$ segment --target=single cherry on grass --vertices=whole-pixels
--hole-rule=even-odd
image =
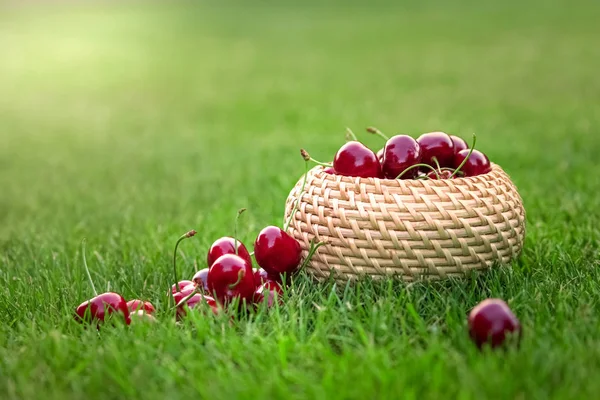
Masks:
[[[155,317],[153,315],[146,312],[142,310],[138,310],[130,313],[130,315],[132,322],[134,321],[147,322],[151,322],[153,323],[157,321]]]
[[[300,265],[301,257],[301,247],[297,240],[278,227],[274,226],[267,226],[261,230],[254,243],[255,257],[258,264],[261,267],[270,275],[279,276],[282,274],[290,275],[297,270]]]
[[[273,281],[279,283],[281,283],[281,276],[279,275],[274,275],[267,273],[267,271],[262,268],[258,268],[260,269],[254,269],[254,275],[255,283],[256,287],[257,287],[263,284],[268,281]]]
[[[453,143],[454,149],[454,154],[456,154],[461,151],[469,148],[469,147],[466,141],[460,137],[454,135],[450,135],[450,137]]]
[[[435,164],[434,157],[437,159],[441,167],[453,167],[454,149],[454,144],[450,136],[443,132],[429,132],[421,135],[417,140],[418,143],[421,149],[421,162],[429,165],[433,167]]]
[[[457,153],[454,158],[454,168],[459,168],[463,172],[465,176],[473,176],[485,174],[491,172],[491,163],[486,155],[478,150],[473,150],[466,149]]]
[[[204,268],[196,273],[193,277],[192,279],[195,285],[199,288],[205,291],[208,291],[208,276],[209,268]]]
[[[225,304],[236,298],[240,300],[251,301],[255,288],[255,284],[253,271],[250,265],[242,258],[233,254],[226,254],[218,258],[210,268],[208,275],[208,285],[210,294],[214,296],[221,304]]]
[[[187,297],[193,293],[196,289],[196,288],[193,284],[185,287],[180,291],[173,293],[173,295],[174,303],[177,304],[183,299]]]
[[[204,302],[212,309],[213,314],[217,314],[218,308],[216,301],[212,297],[202,294],[196,293],[185,301],[181,301],[177,304],[176,319],[180,320],[187,315],[187,309],[193,309]]]
[[[108,318],[114,314],[120,314],[124,321],[128,326],[131,323],[130,312],[128,308],[127,303],[121,295],[113,292],[107,292],[96,296],[78,306],[76,310],[76,319],[81,322],[86,322],[90,323],[95,320],[101,322],[105,322]]]
[[[187,286],[194,285],[194,282],[193,282],[189,280],[183,280],[181,281],[180,281],[176,284],[172,285],[171,290],[172,294],[174,294],[185,289]]]
[[[503,300],[497,299],[486,299],[473,308],[470,313],[468,319],[468,324],[470,337],[480,349],[487,344],[494,348],[501,346],[509,336],[515,338],[518,344],[522,334],[520,322]]]
[[[154,307],[150,302],[137,299],[135,299],[127,302],[127,306],[130,311],[130,313],[132,313],[139,310],[146,313],[150,314],[154,314],[156,310],[155,309]]]

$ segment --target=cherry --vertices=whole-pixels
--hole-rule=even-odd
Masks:
[[[128,308],[127,303],[121,295],[113,292],[107,292],[96,296],[78,306],[76,310],[76,318],[79,322],[84,321],[89,323],[95,320],[101,322],[105,322],[106,319],[113,314],[117,313],[121,313],[127,326],[131,323],[130,312]]]
[[[459,137],[454,135],[450,135],[450,137],[453,143],[454,150],[454,154],[456,154],[461,151],[469,148],[467,142],[463,139]]]
[[[208,275],[208,286],[211,294],[214,294],[216,298],[220,303],[225,304],[236,297],[242,300],[251,300],[254,292],[256,288],[252,269],[245,259],[233,254],[225,254],[217,259],[210,268]]]
[[[379,160],[381,165],[383,162],[384,152],[385,148],[381,148],[376,154],[376,155]]]
[[[493,348],[501,346],[509,335],[515,335],[518,343],[522,335],[520,322],[503,300],[497,299],[486,299],[473,308],[469,315],[468,319],[469,333],[471,338],[480,349],[487,343]]]
[[[332,167],[325,167],[323,170],[324,173],[335,175],[336,173],[334,168]]]
[[[459,168],[463,172],[465,176],[474,176],[489,173],[491,170],[491,164],[487,156],[483,153],[477,150],[472,149],[472,150],[465,149],[457,153],[454,158],[454,168]],[[469,152],[471,153],[469,157]]]
[[[196,289],[194,285],[193,284],[185,287],[180,291],[173,293],[173,296],[175,304],[177,304],[183,299],[193,293]]]
[[[407,135],[397,135],[387,140],[384,150],[382,169],[384,177],[390,179],[395,179],[406,169],[411,166],[421,162],[421,150],[419,145],[415,139]],[[404,175],[404,179],[411,179],[417,177],[418,169],[414,168]]]
[[[194,283],[197,287],[201,288],[205,291],[208,291],[208,276],[209,268],[204,268],[196,273],[193,277],[192,279]]]
[[[139,310],[131,312],[130,316],[132,321],[136,320],[137,321],[148,322],[152,322],[153,323],[157,321],[155,317],[151,314],[148,313],[143,310]]]
[[[454,145],[452,140],[448,134],[441,132],[429,132],[421,135],[417,140],[418,143],[421,149],[422,162],[431,166],[435,166],[434,156],[442,167],[452,167],[454,154]]]
[[[275,275],[267,273],[268,272],[261,268],[259,269],[254,269],[254,275],[255,283],[256,287],[257,287],[269,281],[273,281],[279,283],[281,283],[281,276],[279,275]]]
[[[194,282],[187,280],[184,280],[180,281],[176,284],[172,285],[171,290],[172,294],[174,294],[181,291],[188,286],[192,285],[193,287],[194,283]]]
[[[372,177],[376,178],[381,176],[381,167],[380,162],[375,153],[363,144],[357,141],[349,141],[342,146],[335,155],[333,163],[333,167],[337,174],[345,176],[360,177],[367,178]]]
[[[184,302],[180,301],[177,305],[177,310],[176,319],[179,320],[187,315],[187,308],[192,309],[194,308],[203,301],[209,306],[214,314],[218,314],[218,306],[216,302],[212,297],[196,293]]]
[[[282,274],[290,275],[298,269],[301,259],[301,247],[297,240],[278,227],[274,226],[267,226],[261,230],[254,244],[255,256],[257,262],[268,274],[278,276]]]
[[[267,281],[258,287],[254,294],[254,303],[263,303],[266,299],[268,307],[272,307],[275,303],[277,299],[280,305],[282,301],[283,290],[281,286],[278,282],[272,281]]]
[[[433,171],[429,172],[426,176],[430,179],[434,180],[443,179],[452,179],[452,171],[447,169],[444,169],[440,171]]]
[[[240,241],[232,237],[222,237],[214,242],[210,248],[207,257],[207,264],[209,267],[220,257],[225,254],[236,254],[243,258],[250,266],[252,263],[251,258],[249,253],[247,249],[244,244]],[[237,246],[237,253],[236,250],[236,244]]]
[[[149,314],[153,314],[155,313],[155,309],[153,305],[149,302],[136,299],[135,300],[131,300],[127,302],[127,306],[130,311],[130,313],[132,313],[136,311],[141,311]]]

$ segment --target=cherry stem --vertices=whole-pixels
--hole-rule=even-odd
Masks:
[[[190,294],[185,297],[178,303],[173,307],[172,306],[172,310],[175,309],[181,305],[184,304],[196,294],[200,293],[196,287]]]
[[[308,171],[308,162],[312,159],[306,150],[301,149],[301,154],[305,161],[305,171],[302,186],[297,198],[294,204],[294,206],[288,218],[283,227],[283,231],[287,232],[288,229],[295,214],[298,209],[299,202],[304,191],[307,179]]]
[[[388,137],[375,127],[369,127],[365,130],[367,130],[367,132],[377,135],[381,137],[386,141],[389,140],[389,137]]]
[[[358,141],[357,137],[352,130],[348,127],[346,129],[346,141]]]
[[[238,241],[237,236],[238,220],[241,214],[246,211],[246,208],[241,208],[238,212],[235,219],[234,228],[234,239],[235,255],[238,255]]]
[[[241,281],[244,278],[245,274],[245,269],[244,271],[243,269],[238,272],[238,278],[236,282],[228,285],[229,289],[234,289]]]
[[[327,163],[321,162],[312,158],[306,150],[302,149],[300,150],[301,154],[305,160],[306,161],[311,161],[318,165],[320,165],[326,167],[331,167],[333,166],[332,163]]]
[[[451,179],[457,174],[467,161],[471,155],[475,148],[476,140],[476,135],[477,134],[473,133],[473,142],[471,147],[467,156],[455,170],[449,178],[450,179]]]
[[[441,167],[438,161],[437,157],[433,156],[432,159],[436,165],[437,169],[441,172]]]
[[[431,166],[427,164],[419,163],[420,164],[415,164],[407,168],[399,174],[396,178],[397,179],[399,179],[408,171],[415,168],[422,167],[428,168],[432,170],[435,174],[438,180],[440,177],[436,169]]]
[[[87,264],[85,246],[86,240],[85,237],[82,241],[82,255],[84,267],[86,271],[89,282],[92,288],[93,292],[95,296],[98,296],[96,289],[94,284]]]
[[[196,230],[192,230],[180,236],[176,243],[173,256],[173,270],[176,290],[179,291],[180,289],[178,285],[179,280],[178,279],[178,275],[176,266],[177,254],[177,250],[180,243],[184,240],[192,237],[196,234]],[[172,290],[171,291],[173,302],[174,303],[175,303],[174,294]]]
[[[300,269],[304,269],[308,264],[318,249],[320,247],[328,243],[326,241],[322,241],[318,243],[314,244],[314,239],[312,240],[311,241],[311,248],[310,246],[309,252],[307,256],[303,262],[300,268]]]

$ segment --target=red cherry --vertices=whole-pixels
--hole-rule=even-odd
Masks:
[[[491,170],[491,164],[487,156],[483,153],[477,150],[473,150],[471,154],[464,164],[460,169],[464,174],[466,176],[474,176],[489,173]],[[466,149],[456,154],[454,158],[454,168],[458,168],[468,155],[470,150]]]
[[[254,269],[254,276],[256,288],[263,284],[269,281],[273,281],[281,284],[281,276],[279,275],[275,275],[267,273],[268,272],[261,268],[259,269]]]
[[[215,261],[220,257],[225,254],[236,254],[236,240],[231,237],[222,237],[214,242],[210,248],[207,257],[207,262],[209,269]],[[248,251],[244,245],[241,241],[237,240],[237,255],[241,257],[248,262],[251,267],[252,261]]]
[[[173,284],[171,290],[173,294],[177,293],[177,292],[182,290],[186,287],[194,284],[194,282],[187,280],[181,280],[183,281],[179,281],[177,285]]]
[[[132,313],[139,310],[149,314],[153,314],[155,313],[155,309],[153,305],[149,302],[136,299],[134,300],[130,300],[127,304],[128,308],[130,311],[130,313]]]
[[[454,154],[453,142],[448,134],[441,132],[431,132],[421,135],[417,140],[417,141],[421,149],[422,162],[431,166],[436,167],[433,157],[436,157],[441,167],[452,167]]]
[[[493,349],[502,345],[509,334],[516,335],[518,341],[522,335],[520,322],[505,302],[499,299],[486,299],[473,308],[469,315],[468,322],[470,337],[474,341],[478,348],[482,348],[485,343],[489,344]]]
[[[192,279],[195,285],[203,290],[208,292],[208,276],[209,268],[204,268],[196,273],[193,277]]]
[[[385,148],[381,148],[376,154],[377,157],[381,165],[383,162],[384,152]]]
[[[440,170],[442,171],[437,171],[437,176],[434,171],[430,171],[427,175],[428,178],[433,180],[437,180],[439,174],[439,179],[450,179],[453,173],[449,170]]]
[[[187,286],[180,291],[173,294],[175,304],[177,304],[186,297],[190,295],[195,290],[195,286],[193,284]]]
[[[376,154],[363,144],[357,141],[349,141],[340,148],[336,154],[333,163],[333,167],[337,174],[345,176],[360,177],[366,178],[371,177],[381,177],[381,166]]]
[[[261,230],[254,244],[255,256],[258,264],[270,275],[279,276],[284,273],[289,276],[296,271],[300,264],[301,258],[301,248],[299,242],[277,226],[267,226]]]
[[[384,150],[382,169],[384,177],[390,179],[395,179],[407,168],[421,162],[421,150],[419,145],[415,139],[407,135],[397,135],[387,140]],[[418,168],[414,168],[403,175],[402,178],[409,179],[415,178],[418,172]]]
[[[276,299],[282,305],[282,300],[283,290],[280,284],[276,282],[272,281],[268,281],[263,284],[259,286],[254,295],[254,303],[261,303],[266,300],[268,307],[272,307],[275,303]]]
[[[96,319],[99,322],[104,322],[107,317],[115,313],[121,313],[125,321],[128,326],[131,322],[130,313],[125,299],[119,294],[111,292],[107,292],[99,295],[79,305],[76,310],[76,319],[79,321],[91,322]]]
[[[336,173],[334,168],[332,167],[325,167],[323,170],[324,173],[335,175]]]
[[[225,254],[217,259],[210,268],[208,275],[208,286],[211,294],[215,294],[216,298],[220,303],[224,304],[235,298],[242,300],[251,300],[254,292],[256,288],[255,285],[253,272],[251,266],[242,258],[233,254]]]
[[[147,313],[143,310],[142,310],[131,311],[130,316],[133,323],[134,319],[135,321],[148,322],[153,322],[153,323],[157,321],[155,317],[151,314]]]
[[[177,320],[179,320],[187,315],[187,308],[192,309],[194,308],[203,301],[207,303],[211,309],[214,314],[217,314],[218,308],[216,301],[210,296],[204,295],[197,293],[191,297],[184,303],[177,305],[177,312],[176,316]]]
[[[469,148],[467,142],[463,139],[459,137],[454,135],[450,135],[450,137],[453,143],[454,149],[454,154],[456,154],[461,151]]]

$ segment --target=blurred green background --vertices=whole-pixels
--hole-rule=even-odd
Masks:
[[[424,390],[433,398],[448,392],[468,398],[495,395],[513,399],[529,392],[541,397],[557,392],[569,397],[596,392],[589,380],[600,367],[584,367],[596,359],[586,346],[598,346],[598,316],[580,310],[581,303],[596,311],[600,296],[595,286],[600,236],[598,160],[600,111],[599,1],[374,1],[374,2],[177,1],[5,2],[0,5],[0,258],[1,390],[12,398],[80,396],[93,388],[97,396],[117,397],[131,390],[146,398],[164,395],[167,387],[178,387],[171,397],[185,397],[181,376],[165,377],[151,390],[137,378],[123,388],[105,375],[112,362],[86,365],[87,380],[78,381],[77,352],[56,361],[62,347],[54,347],[53,331],[70,338],[77,351],[109,351],[120,339],[113,336],[105,347],[91,349],[78,340],[68,313],[91,294],[81,267],[80,241],[86,236],[95,285],[158,301],[168,284],[172,243],[182,233],[194,227],[200,234],[185,245],[181,269],[187,275],[204,266],[206,248],[218,237],[231,234],[236,209],[247,207],[239,237],[250,246],[262,226],[281,223],[285,197],[304,169],[298,150],[304,146],[316,159],[330,160],[342,143],[347,126],[376,151],[383,143],[363,131],[372,124],[389,134],[442,130],[468,139],[476,132],[479,148],[509,173],[521,192],[527,210],[528,234],[524,256],[505,286],[496,286],[497,277],[487,278],[467,301],[448,288],[421,311],[425,325],[438,321],[436,314],[461,315],[483,294],[508,296],[533,334],[519,359],[494,361],[497,380],[464,387],[458,382],[468,376],[488,377],[483,359],[473,371],[460,357],[444,356],[464,334],[460,318],[444,320],[449,333],[431,353],[412,352],[410,340],[396,349],[392,333],[368,351],[353,342],[356,333],[349,333],[349,360],[361,360],[362,353],[393,357],[388,369],[364,374],[364,385],[346,393],[356,378],[332,358],[317,368],[332,380],[307,379],[305,396],[315,398],[370,398],[369,385],[382,385],[382,398],[405,389],[409,398],[422,383],[410,379],[393,382],[395,362],[441,356],[442,364],[422,362],[412,371],[439,377]],[[233,379],[248,384],[271,368],[258,363],[255,376],[236,371],[234,354],[227,362],[220,347],[211,354]],[[215,398],[244,395],[228,382],[209,374]],[[273,386],[254,390],[270,398],[284,396],[288,387],[285,378],[274,378]],[[295,338],[309,354],[296,365],[299,375],[315,369],[308,338]],[[269,354],[271,348],[249,336],[239,339],[242,347],[257,354]],[[122,365],[155,357],[152,352],[123,354]],[[193,339],[177,337],[172,355],[190,347]],[[358,322],[388,318],[367,313]],[[559,386],[554,376],[560,376],[572,385]],[[290,332],[288,325],[277,325],[280,333]]]

